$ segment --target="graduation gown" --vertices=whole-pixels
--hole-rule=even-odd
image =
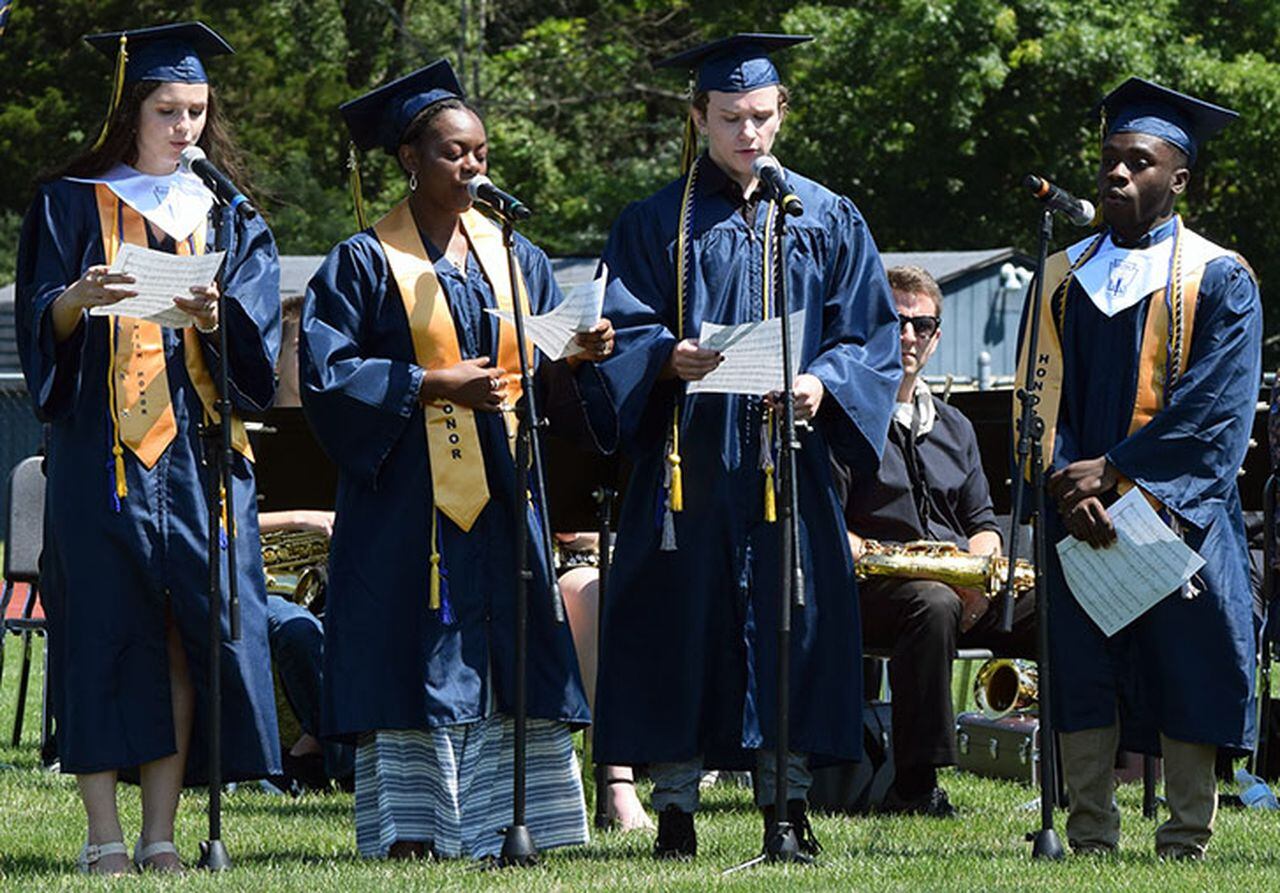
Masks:
[[[684,178],[626,209],[612,231],[604,257],[611,275],[604,310],[618,332],[615,355],[598,365],[619,408],[622,445],[633,461],[606,595],[595,744],[598,760],[621,764],[679,761],[701,755],[709,767],[747,767],[747,750],[771,746],[775,721],[776,612],[780,583],[779,524],[763,521],[764,473],[760,469],[761,400],[737,395],[685,395],[683,382],[658,380],[677,338],[676,243]],[[793,611],[790,748],[799,752],[856,760],[861,752],[860,626],[856,590],[844,525],[829,466],[829,449],[863,473],[873,472],[883,447],[901,372],[896,314],[880,258],[865,222],[853,203],[794,173],[788,175],[806,213],[788,221],[785,238],[786,285],[790,310],[807,310],[799,368],[821,379],[826,392],[811,432],[800,429],[797,463],[800,540],[796,554],[805,574],[806,606]],[[704,155],[696,189],[692,242],[691,293],[686,296],[685,337],[695,337],[703,320],[728,324],[761,319],[762,244],[767,205],[761,203],[750,227],[727,191],[725,174]],[[683,511],[673,514],[677,550],[662,551],[666,442],[675,403],[680,404]]]
[[[1206,263],[1195,311],[1188,365],[1159,412],[1145,426],[1130,434],[1149,301],[1144,300],[1107,318],[1073,278],[1066,296],[1062,388],[1052,466],[1055,471],[1074,461],[1105,455],[1118,471],[1163,504],[1165,516],[1207,563],[1192,581],[1199,593],[1189,598],[1187,590],[1171,594],[1109,640],[1087,616],[1066,586],[1056,549],[1049,548],[1049,598],[1055,720],[1062,732],[1109,726],[1119,713],[1126,748],[1158,754],[1158,732],[1181,741],[1214,744],[1239,754],[1251,750],[1255,740],[1254,689],[1255,647],[1247,545],[1236,478],[1247,451],[1261,373],[1262,308],[1253,275],[1233,256],[1221,256]],[[1051,545],[1069,534],[1050,499],[1046,529]],[[1172,237],[1171,225],[1152,233],[1154,241]]]
[[[467,533],[440,513],[439,542],[449,612],[429,609],[432,482],[419,389],[424,371],[416,361],[404,305],[378,237],[368,229],[335,246],[310,283],[302,317],[300,356],[303,408],[318,439],[339,470],[335,528],[331,545],[325,631],[322,734],[346,738],[371,730],[432,728],[473,721],[512,709],[514,699],[515,469],[501,414],[475,412],[490,498]],[[547,591],[549,567],[540,547],[538,515],[531,512],[528,654],[528,715],[537,718],[585,724],[590,718],[568,626],[555,621]],[[481,307],[496,307],[495,297],[472,250],[465,277],[429,248],[450,308],[462,357],[496,356],[497,321]],[[545,312],[561,300],[547,257],[527,240],[517,236],[516,251],[534,313]],[[536,376],[545,408],[547,389],[576,401],[573,374],[565,363],[542,362]],[[606,406],[599,430],[617,426]],[[592,377],[590,364],[577,372]]]
[[[63,772],[83,773],[136,766],[175,753],[164,620],[167,600],[181,635],[196,696],[196,716],[186,782],[199,783],[205,775],[208,630],[207,500],[198,429],[203,407],[186,369],[180,330],[163,329],[165,364],[178,433],[150,470],[126,448],[124,456],[128,493],[115,508],[108,373],[109,318],[85,315],[69,339],[56,344],[50,308],[56,297],[93,265],[105,263],[94,185],[63,180],[42,185],[24,220],[19,247],[16,310],[19,349],[26,381],[38,416],[49,424],[45,534],[40,585],[49,620],[51,689]],[[255,778],[279,772],[275,704],[266,631],[265,587],[261,563],[253,466],[238,453],[234,457],[234,503],[238,513],[237,568],[243,627],[240,642],[230,642],[224,565],[222,668],[223,777],[227,780]],[[273,237],[261,220],[238,222],[222,278],[227,334],[235,349],[229,370],[233,403],[239,411],[261,411],[271,404],[279,342],[278,262]],[[199,336],[207,368],[217,382],[220,365],[214,338]]]

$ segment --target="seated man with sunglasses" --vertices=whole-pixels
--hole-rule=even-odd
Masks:
[[[972,424],[956,409],[933,398],[921,372],[940,339],[942,292],[931,275],[919,267],[893,267],[887,273],[899,316],[903,377],[881,465],[870,475],[835,464],[834,475],[843,503],[850,544],[855,559],[861,554],[865,539],[891,543],[931,540],[955,542],[964,551],[979,554],[1000,553],[1001,539]],[[951,693],[951,663],[957,647],[983,647],[1016,655],[1034,655],[1032,598],[1019,598],[1013,634],[998,633],[999,617],[981,593],[957,590],[942,582],[878,577],[859,584],[864,648],[890,650],[889,675],[893,696],[892,738],[896,780],[882,807],[883,811],[945,817],[955,814],[944,790],[938,787],[936,769],[956,762],[956,744]]]

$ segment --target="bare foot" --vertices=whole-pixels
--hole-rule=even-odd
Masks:
[[[608,794],[607,798],[606,815],[611,822],[616,822],[618,830],[624,831],[643,830],[652,830],[654,826],[637,797],[631,770],[627,768],[610,767],[610,776],[606,781]]]

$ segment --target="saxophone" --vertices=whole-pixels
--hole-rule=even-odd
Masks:
[[[920,541],[904,544],[883,544],[873,540],[865,540],[862,554],[855,563],[855,571],[859,580],[877,576],[940,581],[953,586],[981,590],[989,600],[996,596],[1007,579],[1009,563],[1007,557],[975,555],[960,551],[954,542]],[[1030,562],[1019,560],[1014,570],[1014,588],[1017,595],[1033,588],[1035,583],[1034,569]]]
[[[1025,711],[1036,704],[1038,696],[1038,669],[1032,661],[1008,659],[987,660],[980,668],[974,680],[974,695],[977,706],[988,719],[998,719],[1015,712]]]
[[[261,534],[261,553],[268,591],[284,595],[317,615],[323,611],[329,546],[328,537],[317,531],[277,530]]]

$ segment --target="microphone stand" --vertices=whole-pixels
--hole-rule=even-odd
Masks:
[[[209,591],[208,664],[209,763],[208,768],[209,799],[208,806],[209,838],[199,844],[200,854],[198,868],[221,872],[231,867],[231,861],[221,837],[222,726],[221,663],[222,627],[221,550],[226,552],[229,624],[230,640],[235,643],[240,640],[240,611],[236,556],[237,528],[234,504],[234,455],[231,436],[231,414],[229,371],[230,361],[225,293],[225,265],[217,293],[219,361],[217,419],[203,420],[199,428],[207,486]],[[218,198],[216,191],[218,246],[231,256],[235,235],[235,209]],[[226,531],[220,530],[223,516],[226,520]]]
[[[596,658],[597,673],[603,648],[603,632],[604,602],[611,561],[611,528],[613,504],[617,493],[607,485],[602,485],[593,491],[592,496],[597,503],[598,533],[599,537],[596,642],[597,647]],[[606,777],[606,767],[597,761],[592,752],[593,772],[595,786],[594,827],[602,830],[608,827],[607,811],[605,794],[608,784]],[[596,705],[592,704],[593,712]]]
[[[803,608],[805,603],[803,570],[797,556],[799,537],[799,518],[795,454],[801,447],[796,438],[790,311],[785,260],[785,223],[787,215],[779,205],[777,217],[777,300],[774,305],[780,309],[783,368],[783,427],[778,466],[781,488],[778,525],[780,544],[780,582],[777,629],[775,768],[774,825],[766,830],[764,850],[761,855],[726,870],[725,874],[763,863],[812,863],[812,858],[801,852],[795,829],[790,822],[787,809],[789,746],[791,619],[792,606]]]
[[[1036,859],[1055,860],[1063,858],[1064,850],[1054,827],[1054,808],[1057,797],[1056,741],[1052,723],[1048,601],[1046,596],[1045,575],[1048,565],[1045,532],[1045,488],[1042,447],[1045,425],[1036,408],[1040,402],[1040,385],[1036,380],[1038,338],[1042,309],[1048,247],[1053,235],[1053,210],[1046,205],[1041,216],[1035,288],[1028,291],[1031,312],[1023,314],[1028,323],[1024,336],[1028,341],[1026,379],[1015,394],[1021,405],[1018,425],[1007,577],[1003,588],[1001,630],[1007,632],[1012,629],[1014,608],[1013,584],[1020,537],[1020,523],[1026,487],[1024,471],[1030,461],[1030,486],[1034,501],[1033,552],[1035,578],[1040,716],[1039,721],[1039,739],[1041,828],[1027,834],[1027,840],[1033,843],[1032,857]]]
[[[503,241],[506,250],[522,385],[522,401],[517,405],[518,422],[515,468],[516,549],[517,575],[515,613],[515,655],[513,798],[512,824],[503,831],[504,841],[496,867],[528,867],[537,864],[538,851],[525,822],[526,798],[528,602],[528,589],[533,576],[528,553],[530,538],[528,526],[529,511],[536,511],[541,530],[538,544],[548,562],[549,595],[555,620],[561,624],[565,619],[561,595],[552,566],[551,534],[545,503],[545,483],[540,445],[536,434],[541,424],[537,412],[531,368],[526,348],[525,327],[514,248],[514,222],[512,215],[493,209],[501,221]],[[529,486],[530,469],[542,503],[534,503]]]

